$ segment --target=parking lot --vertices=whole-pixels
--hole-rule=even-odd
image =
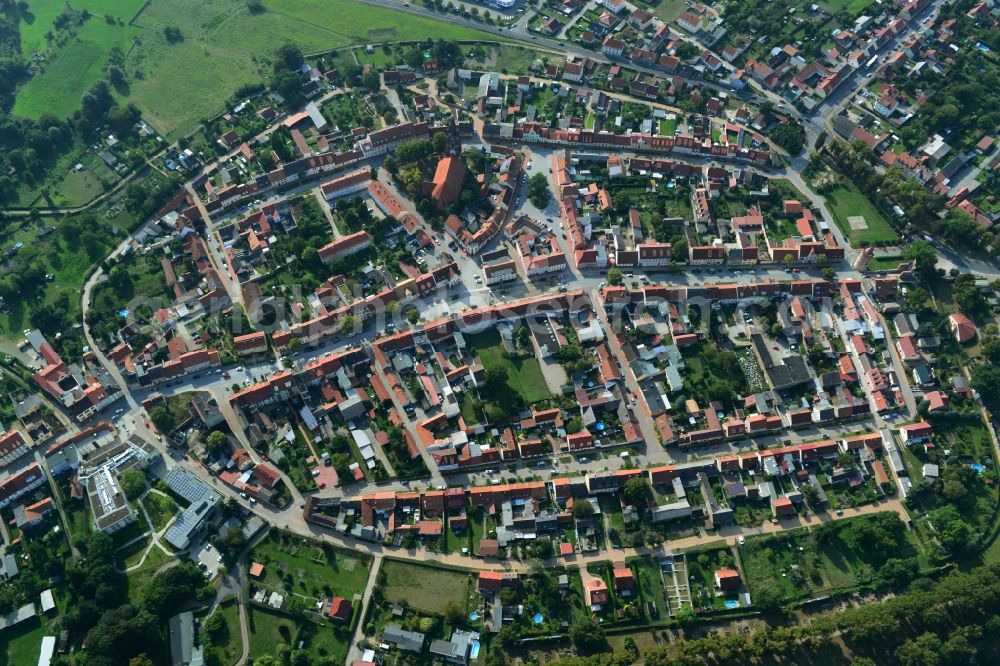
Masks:
[[[208,578],[214,578],[221,565],[221,556],[212,544],[204,543],[199,545],[194,546],[191,551],[193,559],[195,559],[199,568],[206,572]]]

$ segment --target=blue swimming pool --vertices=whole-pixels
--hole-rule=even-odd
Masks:
[[[604,423],[602,422],[597,422],[595,426],[596,430],[600,431],[604,431],[606,427]]]
[[[480,649],[480,640],[474,640],[471,647],[470,656],[471,659],[477,659]]]
[[[479,615],[477,611],[474,611],[470,613],[469,617],[471,621],[476,621],[479,619]]]
[[[736,600],[727,600],[723,602],[726,609],[734,609],[739,607],[739,602]]]
[[[981,474],[985,471],[985,467],[982,464],[974,463],[972,465],[971,463],[971,468],[978,473]]]
[[[535,625],[541,624],[544,620],[544,616],[540,613],[536,613],[533,617],[533,621]]]

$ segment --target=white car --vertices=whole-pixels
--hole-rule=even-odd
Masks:
[[[744,545],[745,543],[745,539],[743,536],[739,536],[738,539],[738,544],[740,545]]]

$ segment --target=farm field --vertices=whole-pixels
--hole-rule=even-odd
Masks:
[[[467,574],[393,560],[385,560],[382,566],[384,581],[382,588],[386,600],[390,602],[405,602],[408,606],[426,613],[441,614],[450,603],[456,603],[461,608],[466,609],[469,593],[469,580]]]

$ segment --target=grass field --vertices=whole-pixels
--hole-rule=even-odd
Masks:
[[[41,238],[37,227],[26,218],[17,222],[11,221],[0,233],[4,248],[19,242],[24,242],[24,247],[14,260],[10,270],[15,271],[20,267],[40,263],[54,277],[45,290],[45,303],[52,303],[64,293],[68,298],[70,306],[66,319],[76,321],[79,316],[79,304],[84,278],[98,259],[104,257],[106,253],[117,241],[111,232],[130,227],[135,220],[130,212],[113,209],[113,205],[94,211],[101,223],[100,245],[92,258],[81,243],[70,243],[57,232]],[[11,301],[12,308],[9,313],[0,314],[0,335],[10,338],[23,338],[21,331],[29,326],[31,309],[38,305],[26,300]],[[45,224],[55,224],[50,218]]]
[[[521,395],[525,403],[534,403],[548,398],[550,394],[538,361],[533,357],[510,359],[506,357],[499,335],[494,329],[485,332],[469,336],[469,342],[481,359],[486,370],[496,367],[506,367],[508,375],[507,386],[513,391]]]
[[[269,62],[276,49],[286,42],[295,42],[307,53],[363,43],[427,38],[460,39],[484,38],[485,33],[433,21],[396,11],[338,0],[267,0],[267,13],[251,16],[243,0],[223,0],[213,3],[204,3],[197,0],[153,0],[135,22],[143,30],[142,43],[129,54],[126,70],[131,82],[130,99],[136,103],[149,121],[169,138],[191,131],[200,120],[220,112],[226,99],[241,85],[258,81],[269,73]],[[163,28],[176,25],[185,37],[181,43],[168,44],[163,35]],[[141,80],[135,80],[136,69],[144,72]]]
[[[274,655],[276,646],[281,643],[295,647],[301,642],[311,657],[308,663],[320,663],[321,659],[326,663],[343,663],[347,655],[347,630],[319,624],[305,620],[297,621],[283,615],[269,611],[257,606],[251,605],[247,607],[248,624],[250,632],[249,643],[251,657],[259,657],[263,655]]]
[[[316,542],[281,542],[268,538],[260,543],[253,551],[251,560],[266,564],[262,584],[270,589],[277,590],[282,589],[282,580],[290,576],[293,582],[293,591],[303,594],[322,594],[322,585],[328,585],[334,595],[349,599],[363,591],[367,581],[369,569],[367,559],[360,555],[332,549],[326,551]]]
[[[844,179],[840,179],[836,188],[825,195],[827,203],[838,227],[848,236],[853,245],[863,242],[872,243],[891,243],[898,240],[898,236],[883,216],[853,184]],[[864,216],[868,229],[851,229],[848,218],[854,216]]]
[[[637,3],[638,7],[649,10],[652,14],[667,22],[671,22],[677,19],[687,8],[686,3],[682,0],[653,0],[652,2],[646,3],[641,2]]]
[[[453,602],[466,610],[469,593],[469,575],[437,568],[392,560],[385,560],[382,566],[382,573],[384,577],[383,592],[386,600],[390,602],[404,602],[409,606],[422,612],[438,614],[443,613],[448,604]]]
[[[36,52],[43,55],[45,60],[40,71],[19,91],[13,110],[14,114],[35,118],[48,111],[65,118],[79,107],[81,94],[94,82],[103,76],[108,63],[108,56],[115,47],[127,52],[133,39],[141,34],[140,30],[129,24],[130,19],[143,6],[143,0],[75,0],[71,5],[78,11],[89,10],[92,16],[82,24],[73,28],[73,36],[66,31],[54,31],[53,22],[67,5],[63,0],[33,0],[29,5],[29,11],[22,15],[21,30],[22,53],[29,58]],[[48,43],[46,33],[54,33],[60,42]]]
[[[194,130],[199,121],[223,111],[224,103],[240,85],[261,81],[270,71],[269,63],[276,49],[286,42],[295,42],[307,53],[357,44],[415,39],[489,39],[486,33],[397,11],[338,0],[267,0],[265,13],[252,16],[244,0],[219,0],[210,4],[194,0],[135,0],[80,0],[72,5],[78,10],[89,9],[93,17],[74,29],[77,34],[50,48],[44,37],[65,5],[61,0],[40,0],[31,3],[30,18],[21,24],[23,50],[28,57],[37,50],[47,53],[44,69],[19,91],[13,113],[32,118],[49,111],[66,118],[79,106],[82,92],[104,75],[112,49],[119,48],[126,54],[125,68],[129,88],[120,92],[122,97],[137,104],[147,120],[171,140]],[[166,27],[178,27],[183,39],[169,44],[163,35]],[[504,54],[512,67],[521,58]],[[122,20],[105,21],[105,13]]]
[[[747,537],[745,545],[739,547],[741,564],[752,595],[768,588],[785,602],[820,595],[836,590],[850,588],[869,579],[880,564],[877,553],[852,549],[844,535],[852,526],[875,520],[875,516],[865,516],[837,522],[833,533],[822,539],[804,528],[789,530],[777,535]],[[927,564],[913,532],[906,531],[899,521],[896,536],[899,540],[891,556],[902,558],[915,557],[923,567]]]

